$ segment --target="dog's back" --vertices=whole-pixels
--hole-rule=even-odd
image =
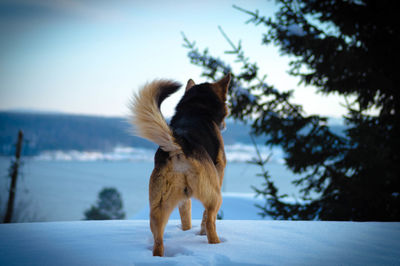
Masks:
[[[204,156],[204,150],[214,163],[216,163],[218,153],[222,144],[219,136],[220,132],[215,126],[220,127],[227,113],[223,100],[215,93],[210,84],[206,83],[194,87],[189,89],[178,104],[176,108],[176,112],[171,121],[170,126],[177,143],[181,146],[183,151],[186,156]]]

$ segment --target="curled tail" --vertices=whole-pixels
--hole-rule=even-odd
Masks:
[[[136,134],[141,137],[149,140],[159,145],[161,149],[167,152],[177,152],[181,151],[181,147],[176,142],[171,130],[160,111],[160,106],[163,100],[164,100],[179,89],[181,85],[175,82],[166,80],[157,80],[145,85],[137,94],[135,94],[132,102],[130,108],[132,115],[131,123],[136,126]]]

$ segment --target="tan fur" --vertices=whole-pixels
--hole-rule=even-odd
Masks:
[[[135,99],[132,110],[134,114],[133,122],[138,128],[139,135],[158,144],[165,151],[171,151],[167,163],[160,165],[156,164],[150,178],[149,189],[150,211],[150,227],[154,237],[153,256],[163,256],[164,252],[163,238],[164,230],[170,215],[175,207],[179,206],[182,225],[182,230],[189,230],[191,226],[191,196],[202,202],[205,209],[202,220],[200,234],[206,234],[210,244],[220,243],[215,224],[218,211],[222,203],[221,189],[226,161],[222,136],[220,132],[220,125],[213,124],[221,144],[215,164],[205,151],[191,157],[185,156],[174,139],[171,131],[161,114],[157,106],[157,88],[160,88],[160,83],[153,82],[143,88]],[[224,80],[212,84],[217,91],[219,86],[225,86],[223,93],[217,95],[225,100],[225,94],[230,78]],[[194,86],[194,82],[189,80],[186,90]]]
[[[221,151],[220,157],[222,160],[219,165],[218,170],[211,160],[199,160],[187,157],[183,155],[171,157],[167,164],[160,168],[154,169],[150,179],[149,191],[150,203],[150,224],[154,237],[154,242],[153,255],[159,256],[163,256],[163,233],[170,214],[178,204],[181,217],[182,229],[187,230],[191,228],[191,216],[190,197],[194,197],[202,202],[205,208],[200,234],[207,234],[209,243],[219,243],[220,241],[216,232],[215,222],[218,211],[222,203],[221,188],[225,163],[224,156]],[[175,170],[175,164],[186,164],[190,166],[186,172],[179,172]]]
[[[195,86],[195,82],[191,79],[189,79],[187,83],[187,87],[186,85],[185,91],[187,91],[194,86]]]
[[[145,85],[134,97],[131,107],[130,107],[133,115],[131,120],[132,124],[136,125],[137,135],[147,139],[159,145],[164,151],[173,152],[179,152],[181,149],[174,139],[171,130],[162,115],[157,105],[158,99],[160,93],[159,89],[172,83],[171,81],[163,80],[158,80]]]

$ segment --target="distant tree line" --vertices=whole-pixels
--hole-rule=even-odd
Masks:
[[[138,147],[155,147],[152,143],[134,136],[133,135],[129,126],[125,119],[121,117],[104,117],[73,115],[59,114],[11,113],[13,112],[0,112],[0,155],[11,155],[14,149],[15,137],[19,129],[23,129],[25,136],[24,148],[22,152],[23,155],[35,155],[45,150],[92,150],[107,151],[113,149],[116,145]]]
[[[19,130],[23,129],[25,137],[22,153],[22,155],[36,155],[42,151],[47,150],[77,150],[82,151],[87,150],[108,151],[118,146],[140,147],[147,148],[156,148],[154,144],[143,139],[133,136],[131,128],[123,117],[105,117],[57,114],[24,113],[10,112],[0,112],[0,155],[12,155],[15,149],[14,145],[15,141],[15,137]],[[226,144],[241,143],[252,144],[248,134],[250,127],[238,122],[228,122],[227,129],[223,134],[224,138]],[[338,132],[343,132],[343,127],[338,126],[334,129]],[[265,137],[257,138],[258,143],[264,143]]]

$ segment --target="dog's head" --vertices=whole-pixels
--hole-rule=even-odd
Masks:
[[[213,83],[204,83],[197,85],[195,83],[192,79],[189,79],[185,90],[185,94],[183,98],[189,99],[194,98],[202,98],[202,105],[206,107],[213,116],[215,121],[219,126],[221,130],[225,128],[225,118],[228,114],[228,109],[226,105],[227,93],[231,78],[231,74],[229,73],[218,81]],[[198,100],[195,102],[199,102]]]

